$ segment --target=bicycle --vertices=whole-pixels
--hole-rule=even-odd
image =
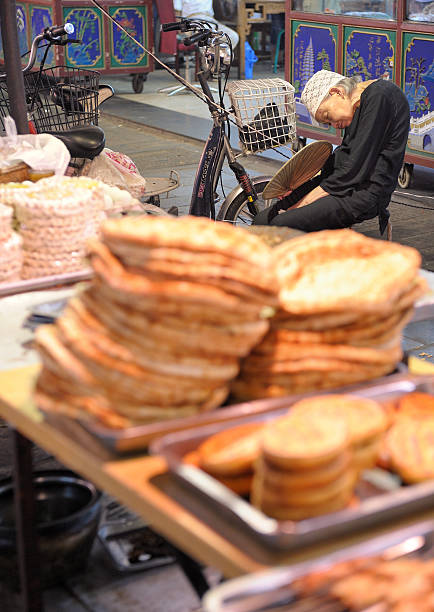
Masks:
[[[33,39],[27,64],[23,70],[29,129],[30,133],[48,133],[63,141],[71,156],[70,166],[75,173],[83,164],[86,159],[93,160],[105,147],[105,136],[103,131],[98,125],[99,105],[115,93],[110,86],[99,86],[99,72],[65,66],[57,66],[45,69],[46,58],[52,45],[80,44],[81,41],[69,38],[74,32],[74,26],[69,23],[63,25],[48,27]],[[4,128],[3,118],[9,115],[10,109],[5,73],[0,73],[0,122]],[[45,40],[45,50],[38,69],[32,72],[38,51]]]
[[[215,203],[218,186],[225,158],[239,183],[224,199],[217,215],[217,220],[249,225],[258,212],[271,204],[272,200],[264,200],[261,195],[272,176],[250,177],[239,161],[240,156],[259,152],[296,142],[296,126],[294,92],[292,85],[280,79],[267,79],[259,81],[236,81],[228,84],[229,72],[233,61],[231,45],[227,35],[212,28],[216,25],[202,20],[183,19],[177,22],[162,24],[161,29],[165,32],[175,30],[190,34],[184,39],[184,44],[197,46],[201,69],[196,75],[203,93],[202,99],[207,103],[213,122],[213,126],[204,147],[197,170],[188,214],[216,218]],[[235,154],[229,142],[229,122],[236,124],[243,152]],[[218,79],[219,103],[215,101],[207,79]],[[228,111],[225,107],[223,97],[227,89],[232,105]],[[178,78],[185,86],[189,84]],[[189,88],[194,93],[193,88],[190,84]]]

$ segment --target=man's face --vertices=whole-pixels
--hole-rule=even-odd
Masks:
[[[318,122],[330,125],[336,129],[343,129],[349,126],[353,118],[355,110],[349,96],[345,93],[343,89],[334,87],[330,91],[330,96],[325,99],[320,105],[316,113],[315,118]]]

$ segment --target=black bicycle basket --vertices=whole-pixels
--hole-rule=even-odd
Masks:
[[[24,75],[24,82],[29,121],[34,127],[37,133],[42,133],[48,131],[63,131],[81,125],[98,124],[98,93],[100,73],[89,70],[64,66],[56,66]],[[9,98],[6,83],[2,81],[0,85],[0,120],[4,128],[3,118],[10,114]]]

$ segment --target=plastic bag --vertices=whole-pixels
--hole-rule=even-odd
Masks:
[[[57,175],[64,175],[70,161],[70,154],[64,143],[52,135],[46,134],[32,134],[18,135],[15,123],[15,121],[9,116],[4,118],[6,137],[0,137],[0,168],[6,170],[19,162],[23,162],[36,172],[52,172]]]
[[[87,161],[79,175],[100,180],[107,184],[129,191],[133,197],[139,198],[145,195],[146,191],[146,180],[142,177],[133,161],[126,155],[122,153],[112,151],[111,149],[105,148],[100,155],[96,157],[91,161]]]

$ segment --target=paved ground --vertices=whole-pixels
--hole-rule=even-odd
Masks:
[[[181,215],[187,213],[196,168],[201,152],[203,136],[209,129],[209,121],[193,112],[175,112],[177,106],[184,111],[193,104],[188,94],[167,100],[162,93],[155,97],[156,88],[167,83],[158,72],[151,75],[145,85],[152,93],[152,100],[148,97],[139,102],[130,99],[130,83],[119,79],[118,89],[126,95],[107,103],[107,110],[100,122],[106,133],[107,146],[131,156],[144,176],[168,176],[171,169],[179,171],[182,186],[161,200],[162,207],[167,210],[174,205],[178,206]],[[46,612],[125,612],[141,610],[148,612],[188,612],[199,607],[199,601],[179,568],[176,564],[126,576],[112,569],[100,544],[96,541],[87,569],[55,588],[45,591]],[[432,235],[434,215],[433,172],[416,166],[411,196],[395,193],[390,209],[393,221],[394,240],[414,246],[423,253],[423,267],[434,272],[434,247]],[[409,325],[405,330],[404,347],[434,363],[434,322],[428,321]],[[3,424],[0,428],[0,476],[11,473],[10,432]],[[265,156],[251,159],[246,165],[252,174],[273,174],[282,162]],[[11,612],[19,609],[17,600],[0,582],[1,609]],[[35,449],[35,463],[37,468],[51,467],[57,463],[39,449]],[[377,221],[366,223],[356,229],[378,238]],[[224,184],[227,191],[233,186],[232,176],[224,172]],[[161,103],[158,113],[158,99]]]

